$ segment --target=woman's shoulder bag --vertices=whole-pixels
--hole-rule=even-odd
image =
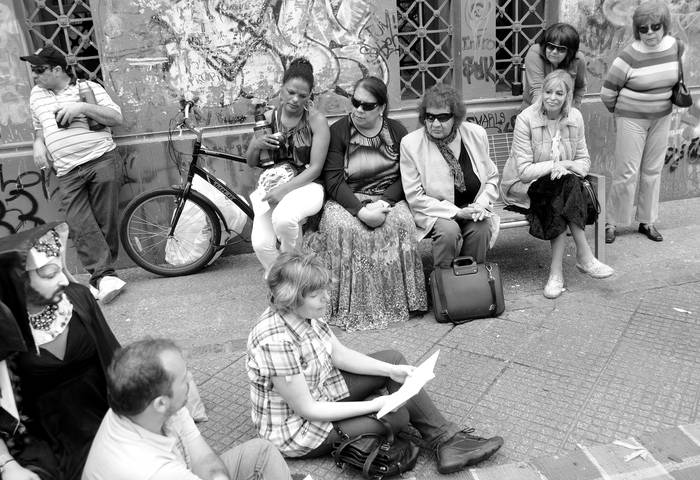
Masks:
[[[678,57],[679,79],[672,89],[671,101],[675,105],[682,108],[686,108],[692,106],[693,100],[685,84],[684,79],[682,60],[681,61],[682,51],[679,43],[678,50]]]

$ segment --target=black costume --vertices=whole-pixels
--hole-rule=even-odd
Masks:
[[[47,350],[36,346],[29,326],[25,298],[26,256],[34,241],[59,224],[54,223],[0,239],[0,301],[6,305],[0,304],[0,360],[7,360],[21,422],[19,427],[10,414],[0,408],[0,435],[19,464],[36,473],[44,480],[68,480],[79,479],[93,438],[107,409],[106,380],[105,373],[113,354],[119,345],[88,288],[76,283],[70,283],[65,290],[65,295],[74,307],[67,333],[65,354],[61,360]]]

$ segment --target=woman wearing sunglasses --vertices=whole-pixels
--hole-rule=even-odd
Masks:
[[[415,226],[404,197],[399,170],[399,145],[407,130],[399,121],[388,119],[388,92],[383,81],[375,77],[367,77],[357,82],[350,100],[352,112],[332,125],[330,146],[323,171],[323,180],[330,200],[325,205],[318,232],[307,236],[306,244],[324,259],[335,280],[330,291],[330,322],[349,331],[385,327],[390,323],[408,319],[410,311],[427,310],[423,269],[417,246]]]
[[[435,267],[449,268],[455,256],[471,256],[479,263],[484,263],[487,251],[494,244],[499,218],[491,212],[492,203],[498,198],[498,171],[490,156],[486,131],[480,126],[465,121],[466,109],[458,92],[450,86],[438,84],[428,90],[423,97],[418,108],[419,120],[423,126],[405,137],[401,143],[401,174],[404,191],[421,239],[427,237],[432,239],[433,260]]]
[[[565,23],[556,23],[546,29],[540,39],[539,43],[530,47],[524,61],[524,74],[523,79],[524,87],[521,111],[530,105],[537,102],[544,79],[548,74],[557,69],[561,69],[568,73],[573,86],[573,105],[579,109],[586,90],[586,63],[585,58],[579,50],[579,35],[575,28]]]
[[[600,93],[602,101],[615,118],[616,140],[611,190],[608,196],[605,241],[610,244],[615,241],[617,227],[631,225],[636,192],[636,220],[639,224],[638,231],[653,241],[660,242],[664,239],[655,226],[658,216],[658,206],[661,172],[664,164],[671,121],[671,92],[679,77],[678,57],[683,48],[676,39],[669,35],[670,11],[663,1],[648,1],[639,5],[633,15],[633,28],[635,41],[628,45],[612,63]]]

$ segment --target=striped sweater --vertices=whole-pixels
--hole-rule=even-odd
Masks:
[[[609,111],[620,117],[652,119],[663,117],[671,112],[672,106],[670,99],[672,88],[679,79],[678,58],[678,44],[676,38],[666,35],[655,49],[651,49],[639,41],[635,41],[624,49],[613,62],[604,81],[600,94],[603,102]]]

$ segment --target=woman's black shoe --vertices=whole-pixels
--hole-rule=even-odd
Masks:
[[[639,233],[646,235],[649,239],[654,241],[659,242],[663,241],[663,237],[657,229],[656,229],[654,225],[650,224],[646,224],[640,223],[638,229]]]
[[[614,225],[606,224],[605,229],[605,243],[610,244],[614,242],[616,237],[616,228]]]

